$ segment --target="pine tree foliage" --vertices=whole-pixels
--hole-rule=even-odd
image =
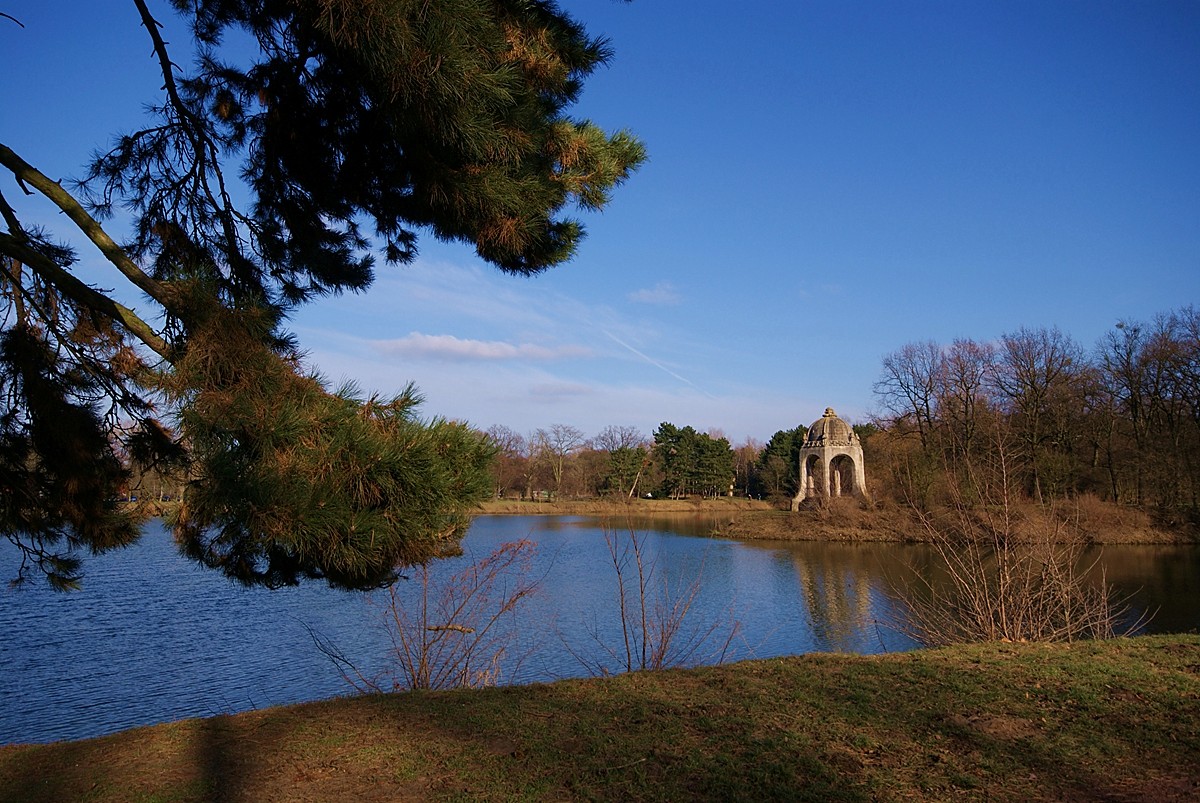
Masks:
[[[386,585],[400,567],[454,550],[470,506],[488,493],[492,443],[463,424],[418,418],[419,395],[411,388],[392,399],[362,398],[351,388],[334,391],[306,370],[283,323],[290,308],[320,296],[370,287],[377,257],[403,264],[417,256],[418,233],[467,244],[504,272],[532,275],[570,258],[584,233],[570,211],[599,209],[644,158],[641,144],[625,131],[613,134],[567,115],[587,76],[609,58],[610,50],[551,2],[451,0],[171,0],[190,23],[197,55],[186,75],[146,0],[134,0],[164,87],[146,122],[95,155],[79,182],[65,188],[1,143],[0,161],[22,193],[43,195],[73,228],[72,237],[95,250],[146,298],[148,314],[130,309],[73,275],[74,251],[22,222],[0,190],[0,480],[3,484],[0,529],[25,555],[19,580],[43,573],[56,588],[78,584],[81,552],[99,552],[131,543],[148,511],[117,504],[134,468],[180,472],[187,484],[174,527],[186,554],[243,582],[278,586],[312,576],[349,589]],[[118,244],[104,223],[120,208],[133,220],[126,241]]]
[[[800,452],[806,439],[807,427],[800,425],[792,429],[776,431],[759,455],[756,462],[758,485],[754,492],[774,497],[785,496],[789,498],[796,495],[799,485]]]
[[[467,522],[463,502],[486,498],[492,488],[488,469],[495,449],[485,437],[462,424],[442,421],[422,422],[413,416],[420,399],[412,387],[393,399],[359,398],[351,386],[330,394],[316,377],[301,375],[264,345],[245,348],[258,339],[238,328],[248,317],[219,314],[206,330],[194,333],[192,345],[167,380],[165,391],[180,398],[181,426],[190,438],[193,482],[175,517],[176,531],[188,555],[243,582],[277,586],[295,582],[300,576],[321,577],[340,587],[367,588],[391,582],[396,565],[410,565],[454,551]]]
[[[726,494],[734,480],[734,454],[728,441],[725,437],[714,438],[707,434],[699,433],[691,425],[681,428],[664,421],[654,433],[653,454],[662,475],[661,494],[672,498],[693,495],[712,497]]]

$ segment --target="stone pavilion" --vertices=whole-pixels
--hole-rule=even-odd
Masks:
[[[806,499],[816,497],[832,498],[847,495],[862,497],[867,496],[861,441],[849,424],[837,416],[832,407],[825,409],[824,415],[809,427],[799,457],[799,491],[792,501],[792,511],[798,510],[801,502]]]

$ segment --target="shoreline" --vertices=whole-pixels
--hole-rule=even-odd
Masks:
[[[841,499],[822,505],[808,506],[795,513],[779,509],[767,501],[725,497],[713,499],[558,500],[554,501],[490,500],[480,504],[476,515],[542,515],[637,518],[686,515],[712,518],[712,535],[739,540],[769,540],[912,543],[933,541],[930,531],[908,510],[894,505],[868,505],[853,499]],[[1058,542],[1091,545],[1200,545],[1200,529],[1184,524],[1173,526],[1159,524],[1144,510],[1091,501],[1068,507],[1040,508],[1028,502],[1017,507],[1018,532],[1054,532]]]
[[[711,535],[738,540],[760,540],[917,543],[933,541],[928,529],[907,509],[893,503],[868,504],[848,498],[807,506],[795,513],[778,508],[770,502],[739,497],[695,499],[580,499],[545,501],[519,500],[488,500],[479,504],[471,515],[538,516],[577,516],[632,519],[679,516],[702,517],[711,521]],[[1200,527],[1183,522],[1159,523],[1145,510],[1090,499],[1043,508],[1026,501],[1015,506],[1018,533],[1055,532],[1057,542],[1091,545],[1200,545]],[[933,511],[933,517],[951,521],[959,516],[955,511]],[[156,515],[161,515],[178,503],[151,503]]]
[[[490,500],[480,503],[477,515],[570,515],[603,516],[615,515],[644,516],[662,513],[740,513],[748,511],[772,511],[776,509],[768,502],[737,497],[724,497],[716,499],[636,499],[622,500],[600,499],[582,499],[543,501],[521,500]]]

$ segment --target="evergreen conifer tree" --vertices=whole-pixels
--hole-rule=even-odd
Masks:
[[[66,189],[1,142],[0,163],[16,181],[0,193],[0,530],[25,556],[18,580],[42,574],[57,588],[74,587],[80,578],[79,554],[125,546],[136,539],[147,512],[118,502],[131,469],[179,472],[187,484],[172,526],[187,555],[244,583],[280,586],[311,576],[343,588],[369,588],[393,581],[398,567],[454,550],[472,504],[489,492],[490,441],[464,424],[418,418],[419,396],[412,387],[393,399],[363,398],[352,388],[333,390],[307,371],[281,322],[295,305],[329,294],[367,289],[377,257],[400,264],[416,257],[418,231],[467,244],[505,273],[532,275],[569,259],[583,235],[571,209],[598,209],[645,157],[639,141],[567,115],[587,76],[610,57],[609,49],[551,2],[455,0],[171,0],[190,23],[196,47],[195,67],[183,74],[146,0],[133,0],[146,30],[164,90],[147,121],[94,158],[78,183]],[[3,194],[15,188],[57,206],[76,241],[96,250],[147,299],[141,314],[74,276],[75,252],[51,233],[24,224]],[[118,206],[132,212],[132,228],[119,244],[104,223]],[[226,52],[232,34],[256,44],[254,54]],[[235,204],[239,183],[249,192],[249,206]]]

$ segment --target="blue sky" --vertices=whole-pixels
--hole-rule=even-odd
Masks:
[[[662,421],[722,431],[735,443],[815,420],[827,405],[853,421],[870,415],[882,356],[913,340],[992,339],[1023,326],[1057,326],[1089,348],[1119,319],[1143,319],[1200,301],[1200,2],[939,1],[744,3],[579,0],[562,4],[595,34],[610,38],[616,58],[591,78],[575,113],[610,129],[629,128],[646,142],[650,159],[601,213],[581,216],[590,234],[574,261],[533,279],[506,277],[477,260],[470,248],[423,239],[416,264],[382,269],[367,294],[323,300],[297,313],[291,324],[313,361],[334,384],[345,378],[386,394],[414,381],[427,398],[423,412],[526,432],[563,423],[593,435],[608,424],[636,426],[648,435]],[[89,151],[130,126],[160,86],[132,2],[9,0],[0,9],[23,21],[24,29],[0,19],[0,139],[52,176],[77,176]],[[50,209],[4,184],[27,221],[60,226]],[[81,274],[99,286],[117,289],[120,279],[89,257]],[[151,4],[165,21],[166,2]]]

